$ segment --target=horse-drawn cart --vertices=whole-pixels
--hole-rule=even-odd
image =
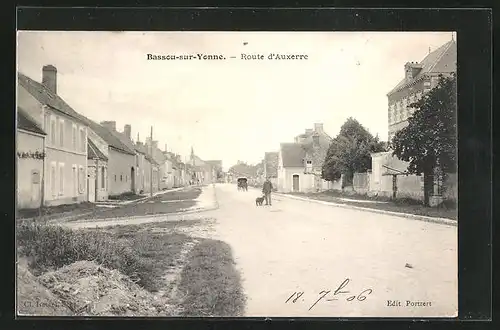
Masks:
[[[239,177],[237,180],[237,186],[239,191],[248,191],[248,179],[245,177]]]

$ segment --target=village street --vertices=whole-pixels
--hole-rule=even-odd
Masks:
[[[297,200],[281,195],[274,195],[272,206],[257,207],[254,199],[261,194],[256,188],[249,188],[248,192],[239,192],[234,184],[218,184],[203,187],[195,209],[213,209],[206,212],[185,215],[145,216],[141,207],[135,207],[136,213],[118,220],[102,219],[86,222],[74,222],[66,224],[73,228],[154,222],[196,219],[214,219],[198,229],[191,229],[190,235],[208,237],[226,242],[231,246],[237,269],[241,272],[244,290],[247,297],[246,316],[293,316],[297,317],[318,316],[347,317],[362,316],[403,316],[414,317],[454,315],[457,308],[457,228],[394,216],[335,207],[317,203]],[[185,196],[191,189],[169,193],[152,203],[145,202],[138,205],[166,205],[162,201],[175,198],[176,193]],[[295,292],[304,293],[294,302],[296,295],[289,299]],[[406,306],[407,301],[426,306]],[[215,195],[219,207],[213,211]],[[347,278],[350,282],[338,289]],[[308,309],[323,296],[315,306]],[[125,210],[134,210],[132,205]]]
[[[219,184],[216,189],[219,206],[219,210],[210,212],[218,220],[215,230],[217,238],[231,245],[237,266],[242,273],[244,288],[248,297],[246,316],[341,316],[423,316],[454,315],[457,308],[457,228],[380,214],[334,207],[311,202],[294,200],[283,196],[274,196],[272,206],[256,207],[254,200],[260,193],[256,188],[249,188],[249,192],[237,192],[235,185]],[[346,299],[369,289],[373,290],[364,301]],[[431,306],[405,307],[407,301],[431,302]],[[349,291],[349,294],[333,294],[348,277],[349,283],[339,291]],[[294,292],[303,292],[302,296],[293,304],[294,297],[286,302]],[[309,311],[310,307],[322,296],[321,291],[331,291]],[[388,300],[401,302],[401,307],[388,307]]]

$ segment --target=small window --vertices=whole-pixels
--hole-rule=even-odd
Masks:
[[[77,127],[74,123],[72,126],[72,148],[73,150],[77,150]]]
[[[78,176],[77,165],[75,164],[73,165],[72,166],[72,171],[73,189],[73,195],[76,196],[78,195]]]
[[[101,170],[101,188],[104,189],[105,189],[105,185],[106,177],[105,172],[106,168],[104,167],[102,167]]]
[[[59,163],[59,195],[62,196],[64,195],[64,163]]]
[[[64,139],[64,120],[60,119],[59,124],[59,144],[62,148],[63,147],[65,146]]]
[[[311,160],[307,160],[306,163],[307,164],[312,164],[312,161]]]
[[[123,175],[120,175],[120,181],[123,181]]]
[[[56,143],[56,121],[55,119],[51,119],[51,127],[50,131],[51,135],[51,144],[55,145]]]
[[[115,183],[117,180],[117,175],[115,173],[114,178]]]

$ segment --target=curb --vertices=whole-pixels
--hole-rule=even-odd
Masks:
[[[108,204],[121,206],[119,205],[126,205],[131,204],[135,202],[140,202],[166,193],[178,191],[187,188],[185,187],[179,187],[181,188],[176,188],[168,190],[163,190],[156,193],[151,196],[146,196],[139,199],[121,202],[113,202],[111,201],[101,203],[103,204]]]
[[[193,209],[191,210],[172,213],[168,213],[148,215],[144,215],[129,217],[107,218],[103,219],[93,220],[86,220],[70,222],[69,224],[89,223],[96,222],[94,223],[105,222],[111,222],[115,221],[116,222],[128,220],[150,218],[154,218],[174,216],[179,216],[200,213],[211,211],[219,209],[219,204],[216,195],[215,190],[215,186],[213,190],[215,199],[214,202],[214,206],[205,208]],[[68,224],[67,219],[60,219],[66,221],[59,224],[63,225]],[[53,222],[57,224],[57,220]]]
[[[441,218],[433,217],[404,213],[375,209],[350,205],[331,202],[322,201],[309,198],[305,198],[283,194],[281,193],[274,193],[276,195],[287,198],[294,199],[316,203],[331,206],[345,208],[374,213],[397,216],[412,219],[439,224],[457,227],[458,225],[458,221],[453,220],[445,218]]]

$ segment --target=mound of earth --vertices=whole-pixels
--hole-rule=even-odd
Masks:
[[[173,307],[166,303],[163,298],[158,298],[135,283],[128,277],[116,270],[111,270],[89,261],[79,261],[51,272],[46,273],[40,276],[39,280],[57,296],[64,304],[70,308],[74,315],[83,316],[168,316],[173,312]]]
[[[62,301],[43,285],[41,284],[35,276],[31,274],[26,265],[21,262],[18,266],[17,277],[17,311],[18,315],[33,316],[69,316],[73,315],[72,311],[62,303]]]

